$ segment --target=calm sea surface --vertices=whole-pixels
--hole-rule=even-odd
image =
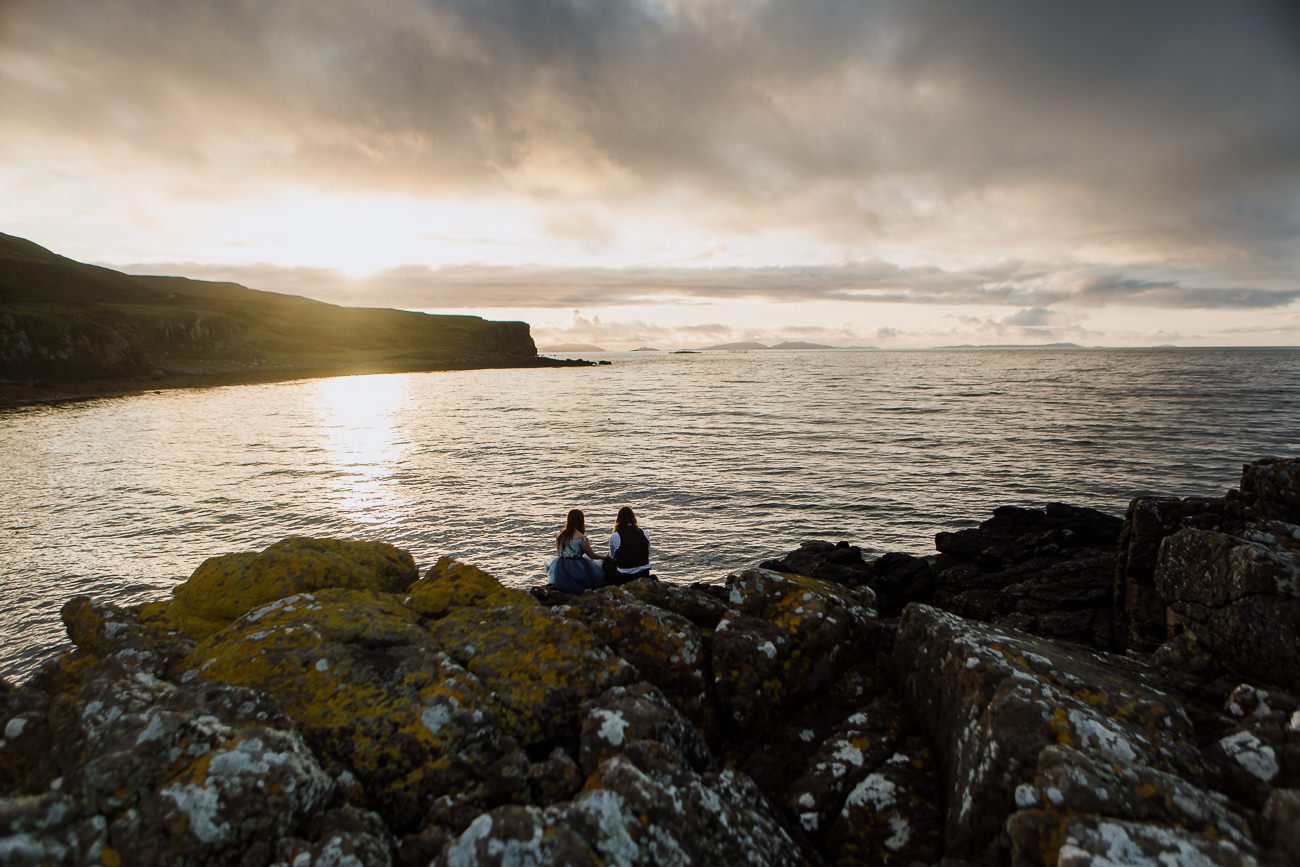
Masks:
[[[1237,482],[1242,462],[1269,454],[1300,454],[1300,350],[786,352],[610,355],[614,365],[580,369],[504,370],[353,377],[159,393],[0,413],[0,675],[21,680],[64,638],[57,611],[67,597],[81,592],[128,604],[164,595],[210,554],[258,549],[291,534],[379,539],[410,549],[422,568],[444,553],[469,561],[518,586],[540,581],[553,536],[571,506],[586,509],[593,536],[602,541],[619,505],[632,504],[653,538],[657,573],[670,580],[715,579],[812,538],[845,539],[874,550],[930,551],[935,531],[974,524],[999,504],[1039,505],[1056,499],[1119,513],[1139,494],[1216,495]]]

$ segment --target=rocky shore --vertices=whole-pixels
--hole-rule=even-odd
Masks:
[[[931,557],[891,554],[869,561],[847,543],[817,542],[711,585],[684,586],[648,579],[579,596],[511,589],[474,567],[442,558],[420,576],[410,554],[381,543],[291,538],[260,551],[208,559],[169,598],[129,610],[77,596],[62,611],[75,650],[47,664],[24,686],[0,683],[0,863],[136,865],[793,864],[1235,865],[1300,864],[1300,460],[1264,460],[1245,466],[1240,490],[1220,499],[1135,499],[1123,519],[1063,505],[1001,509],[977,528],[939,535]]]

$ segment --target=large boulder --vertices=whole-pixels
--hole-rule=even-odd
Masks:
[[[1264,458],[1243,466],[1241,489],[1243,496],[1250,502],[1253,513],[1257,518],[1300,524],[1300,459]]]
[[[936,751],[947,802],[945,841],[949,854],[972,859],[1009,846],[1003,830],[1007,819],[1018,807],[1032,808],[1035,802],[1020,787],[1033,781],[1042,751],[1053,745],[1069,746],[1101,762],[1139,765],[1186,780],[1198,788],[1203,782],[1202,762],[1191,724],[1173,697],[1146,683],[1142,676],[1097,656],[1016,631],[972,622],[934,608],[915,604],[904,611],[895,648],[895,662],[902,696],[913,717],[925,725]]]
[[[641,601],[630,591],[615,587],[579,596],[565,611],[567,616],[582,623],[620,657],[633,665],[641,677],[658,688],[687,718],[704,732],[713,735],[717,732],[716,710],[711,696],[712,684],[706,673],[708,649],[699,630],[687,618]]]
[[[194,639],[204,638],[257,607],[291,595],[331,588],[338,588],[393,593],[404,592],[419,576],[411,555],[386,543],[299,537],[288,537],[260,552],[233,553],[207,559],[187,580],[174,588],[171,602],[154,604],[140,611],[143,617],[164,629],[174,629]]]
[[[1276,523],[1252,525],[1238,537],[1209,530],[1183,529],[1169,537],[1162,543],[1156,577],[1157,590],[1189,631],[1221,660],[1256,683],[1273,683],[1292,689],[1300,688],[1300,526]]]
[[[293,832],[334,796],[336,786],[273,700],[257,692],[218,684],[175,685],[125,665],[111,657],[91,663],[43,704],[30,686],[24,698],[44,708],[24,716],[23,727],[44,731],[56,775],[40,795],[0,797],[0,848],[6,864],[82,863],[207,865],[269,862],[275,839]],[[11,721],[5,733],[23,735]]]
[[[474,815],[484,807],[521,797],[527,786],[528,760],[499,722],[504,711],[474,675],[443,651],[420,625],[418,615],[396,596],[357,590],[329,589],[286,597],[254,610],[198,645],[187,658],[187,676],[255,688],[276,696],[331,772],[359,789],[355,796],[386,816],[398,832],[419,822],[439,797],[453,798],[458,815]]]
[[[755,735],[808,696],[822,689],[871,650],[874,596],[868,588],[853,589],[796,575],[781,574],[765,570],[747,570],[728,578],[730,609],[718,624],[713,636],[713,672],[717,693],[729,723],[744,734]]]

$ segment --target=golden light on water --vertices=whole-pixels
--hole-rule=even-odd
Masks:
[[[372,524],[382,524],[397,520],[403,510],[403,499],[400,487],[392,481],[393,470],[401,461],[410,445],[395,436],[397,414],[405,403],[408,377],[372,375],[323,379],[315,384],[321,418],[322,447],[327,451],[326,462],[342,471],[336,478],[334,494],[341,509],[349,518]]]

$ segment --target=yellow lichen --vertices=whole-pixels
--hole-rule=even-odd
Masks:
[[[504,587],[491,575],[473,566],[456,561],[448,557],[442,557],[426,571],[424,578],[414,583],[406,600],[406,604],[424,616],[440,618],[461,607],[495,607],[509,605],[535,606],[538,602],[526,592]]]

